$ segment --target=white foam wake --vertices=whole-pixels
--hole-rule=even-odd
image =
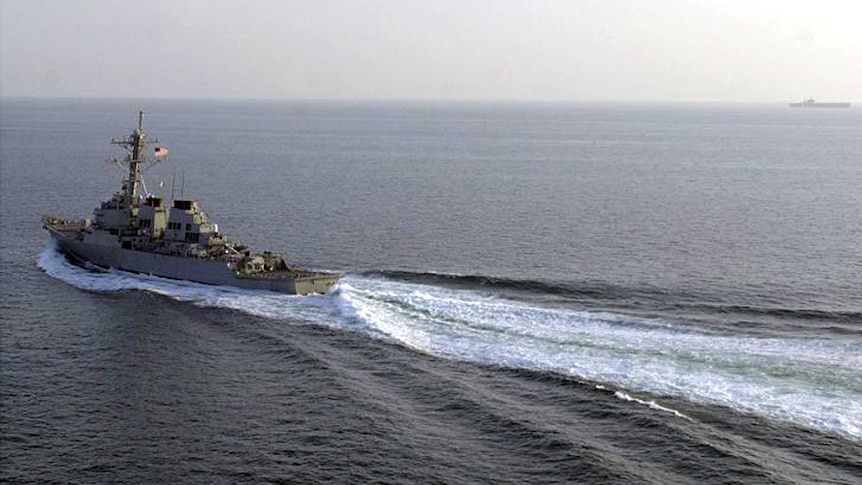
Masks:
[[[541,308],[472,292],[370,279],[348,278],[339,291],[349,314],[365,320],[369,326],[412,348],[431,354],[478,363],[556,372],[635,391],[687,398],[696,402],[722,405],[772,418],[791,422],[862,441],[862,342],[855,340],[754,338],[749,336],[727,335],[619,315]],[[620,392],[617,396],[672,413],[679,412]]]
[[[80,288],[93,291],[147,290],[199,305],[234,309],[265,317],[361,331],[378,338],[386,338],[427,354],[483,364],[556,372],[628,390],[686,398],[696,402],[720,405],[837,434],[862,442],[862,343],[857,340],[762,338],[721,334],[619,315],[543,308],[501,299],[481,293],[349,275],[327,296],[299,297],[182,282],[115,272],[92,272],[71,265],[51,247],[40,255],[39,266],[51,275]],[[637,402],[665,412],[679,412],[619,391],[617,397]]]

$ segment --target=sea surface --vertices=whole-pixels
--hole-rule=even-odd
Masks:
[[[496,483],[758,484],[862,483],[862,110],[791,110],[784,105],[483,103],[272,101],[70,100],[2,99],[0,113],[0,483]],[[110,160],[123,152],[107,143],[136,127],[138,110],[145,110],[144,128],[172,153],[145,173],[148,190],[165,197],[195,197],[229,237],[259,249],[276,250],[300,266],[340,271],[344,278],[331,294],[301,297],[196,284],[73,265],[57,252],[39,222],[44,214],[86,217],[118,188],[123,172]]]

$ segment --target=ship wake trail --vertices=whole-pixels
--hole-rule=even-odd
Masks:
[[[475,291],[399,281],[382,277],[349,275],[327,296],[302,297],[174,281],[113,271],[94,272],[72,265],[51,246],[40,255],[38,264],[46,273],[81,289],[99,291],[146,290],[201,306],[226,308],[291,323],[320,325],[363,333],[403,345],[426,354],[485,365],[556,373],[620,389],[617,397],[650,406],[658,412],[681,413],[655,403],[653,398],[632,397],[631,392],[687,399],[697,403],[726,406],[740,411],[796,424],[862,442],[862,352],[862,341],[852,335],[826,339],[802,338],[759,338],[608,313],[546,308]]]
[[[554,372],[599,383],[608,383],[628,390],[688,399],[699,403],[719,405],[836,434],[855,441],[862,441],[862,373],[862,342],[855,338],[819,339],[759,338],[725,333],[614,314],[544,308],[475,292],[371,278],[347,277],[338,290],[345,316],[362,320],[370,328],[416,350],[438,356],[489,365]],[[630,396],[621,392],[618,396],[629,400]]]
[[[517,300],[539,296],[548,301],[575,302],[641,309],[679,310],[686,314],[693,310],[699,313],[724,316],[737,316],[741,318],[774,317],[786,320],[827,324],[831,330],[862,336],[854,322],[862,321],[862,313],[856,308],[792,308],[777,306],[757,306],[740,303],[731,304],[715,302],[708,303],[714,299],[710,294],[674,289],[672,293],[666,289],[649,285],[621,286],[598,281],[557,281],[518,279],[480,275],[449,274],[445,273],[398,271],[374,271],[361,274],[365,276],[458,289],[490,291]]]

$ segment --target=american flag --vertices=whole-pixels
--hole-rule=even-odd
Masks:
[[[155,148],[155,157],[158,159],[164,158],[168,156],[169,154],[169,149],[166,147],[162,147],[160,146]]]

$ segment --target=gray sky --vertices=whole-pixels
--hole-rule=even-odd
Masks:
[[[811,95],[823,100],[862,101],[862,0],[383,0],[75,0],[0,0],[0,96],[215,98],[458,99],[612,101],[788,101]]]

